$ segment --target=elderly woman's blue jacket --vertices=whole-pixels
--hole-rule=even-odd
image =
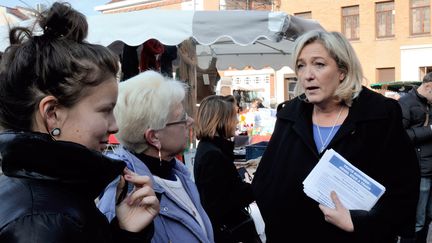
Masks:
[[[191,179],[190,173],[184,165],[178,161],[173,169],[175,174],[181,181],[186,191],[195,205],[205,225],[206,235],[198,222],[194,218],[176,199],[167,194],[164,188],[156,183],[152,174],[147,166],[138,158],[133,154],[121,146],[114,150],[114,153],[109,155],[110,157],[124,161],[129,169],[140,175],[145,175],[150,176],[155,193],[160,195],[160,213],[154,218],[154,235],[152,239],[153,243],[179,242],[198,243],[207,243],[214,242],[212,225],[200,202],[200,198],[195,184]],[[115,180],[107,187],[98,204],[99,209],[111,220],[115,215],[115,193],[118,180]]]

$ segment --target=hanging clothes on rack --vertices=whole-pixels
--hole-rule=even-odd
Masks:
[[[126,80],[138,74],[139,72],[139,62],[138,57],[137,50],[139,46],[130,46],[126,44],[124,44],[123,49],[123,53],[121,61],[121,65],[123,74],[122,76],[122,80]]]
[[[176,46],[172,46],[164,45],[164,49],[165,51],[161,54],[160,63],[161,74],[168,77],[173,77],[173,66],[172,62],[177,58],[177,48]]]
[[[191,117],[195,117],[196,109],[196,72],[197,62],[196,47],[193,39],[189,38],[189,39],[182,42],[178,47],[178,68],[176,74],[176,79],[183,81],[188,85],[187,97],[185,97],[184,102],[184,106],[187,112]],[[195,136],[194,129],[190,129],[189,137],[192,147],[196,147],[196,140]]]
[[[196,98],[196,76],[197,62],[196,47],[192,38],[184,41],[180,44],[178,48],[179,64],[177,75],[177,79],[185,82],[189,87],[188,96],[185,100],[187,104],[185,106],[188,114],[193,115],[195,114]]]
[[[220,76],[216,66],[217,59],[216,57],[212,57],[212,58],[209,65],[207,69],[203,69],[198,66],[197,67],[197,103],[200,103],[202,99],[210,95],[212,95],[216,94],[215,89],[216,86],[221,77]]]
[[[153,70],[159,72],[160,72],[160,58],[161,54],[164,52],[164,45],[157,40],[155,39],[150,39],[143,43],[140,58],[140,72],[143,72],[149,70]]]

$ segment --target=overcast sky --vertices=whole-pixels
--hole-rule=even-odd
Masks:
[[[62,2],[67,2],[71,3],[72,7],[83,13],[88,16],[100,14],[100,12],[94,10],[94,7],[108,3],[111,0],[67,0]],[[39,3],[44,4],[48,6],[50,6],[56,0],[0,0],[0,5],[6,6],[9,7],[14,7],[19,6],[35,8],[35,6]]]

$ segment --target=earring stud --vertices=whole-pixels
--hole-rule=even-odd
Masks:
[[[50,133],[52,136],[59,136],[61,133],[61,129],[59,128],[55,128],[51,130]]]

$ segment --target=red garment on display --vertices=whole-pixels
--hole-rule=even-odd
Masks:
[[[140,57],[140,72],[146,71],[149,70],[154,70],[160,72],[160,56],[164,51],[164,47],[162,43],[155,39],[150,39],[143,43],[141,54]]]

